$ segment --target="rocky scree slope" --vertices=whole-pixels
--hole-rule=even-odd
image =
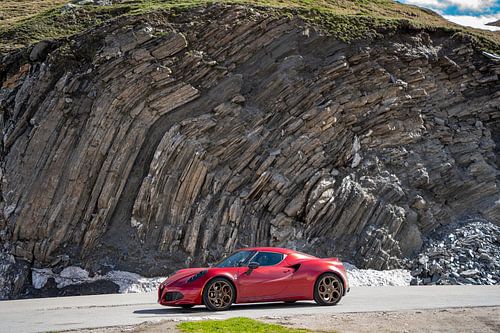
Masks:
[[[418,257],[411,262],[412,276],[411,284],[500,284],[500,226],[478,219],[464,221],[458,224],[448,225],[435,232],[431,239],[427,241]]]
[[[63,267],[74,263],[101,275],[112,269],[131,271],[148,276],[163,275],[183,266],[207,264],[238,247],[261,245],[293,247],[321,256],[339,256],[363,268],[387,269],[400,267],[402,258],[413,256],[435,228],[475,214],[500,224],[499,180],[500,100],[498,59],[475,48],[466,40],[440,30],[402,29],[377,40],[372,38],[344,43],[295,17],[248,6],[209,5],[174,14],[168,12],[114,20],[64,42],[41,42],[32,48],[27,62],[19,52],[4,56],[0,98],[2,113],[2,218],[0,222],[2,253],[3,297],[16,297],[30,281],[29,267]]]

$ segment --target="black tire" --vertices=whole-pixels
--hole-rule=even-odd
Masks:
[[[214,311],[223,311],[229,309],[234,301],[235,301],[236,291],[233,284],[228,279],[222,278],[214,278],[207,283],[203,292],[203,303],[209,310]]]
[[[323,273],[317,280],[314,286],[314,300],[318,305],[327,306],[336,305],[341,299],[344,293],[344,288],[342,280],[334,273]]]
[[[195,306],[194,305],[194,304],[185,304],[181,306],[183,309],[190,309]]]

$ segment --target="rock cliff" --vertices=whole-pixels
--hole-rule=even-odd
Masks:
[[[8,264],[13,258],[3,259],[5,271],[38,267],[77,264],[95,272],[111,269],[131,271],[148,276],[163,275],[185,265],[199,265],[211,262],[236,248],[255,245],[292,247],[322,256],[337,256],[366,268],[385,269],[401,267],[401,259],[417,255],[424,239],[436,228],[475,215],[500,224],[499,170],[500,162],[500,59],[475,47],[468,39],[439,29],[428,31],[410,28],[346,43],[293,15],[251,7],[212,5],[174,14],[168,12],[117,19],[65,41],[41,42],[29,49],[28,61],[21,51],[4,56],[1,77],[0,104],[2,111],[2,198],[1,241],[5,251],[17,258],[17,267]],[[9,293],[20,292],[19,282]]]

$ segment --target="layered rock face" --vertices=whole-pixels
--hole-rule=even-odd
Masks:
[[[431,230],[467,215],[479,215],[499,224],[500,216],[498,181],[500,130],[500,63],[476,50],[467,42],[443,32],[401,31],[394,35],[345,44],[295,18],[250,8],[231,6],[211,6],[180,13],[121,19],[76,37],[70,43],[37,45],[31,53],[31,62],[21,65],[15,55],[6,57],[0,98],[3,111],[2,195],[3,199],[2,242],[6,250],[37,267],[59,264],[62,255],[69,255],[71,263],[79,263],[94,271],[106,267],[159,276],[187,264],[205,264],[238,247],[260,245],[293,247],[319,255],[341,257],[363,267],[381,269],[398,267],[402,258],[414,255]]]

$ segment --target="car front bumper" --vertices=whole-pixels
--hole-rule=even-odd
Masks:
[[[179,306],[188,304],[192,304],[196,305],[201,304],[201,298],[202,289],[198,288],[184,288],[165,286],[160,286],[158,290],[158,298],[157,302],[162,305],[169,306]]]

